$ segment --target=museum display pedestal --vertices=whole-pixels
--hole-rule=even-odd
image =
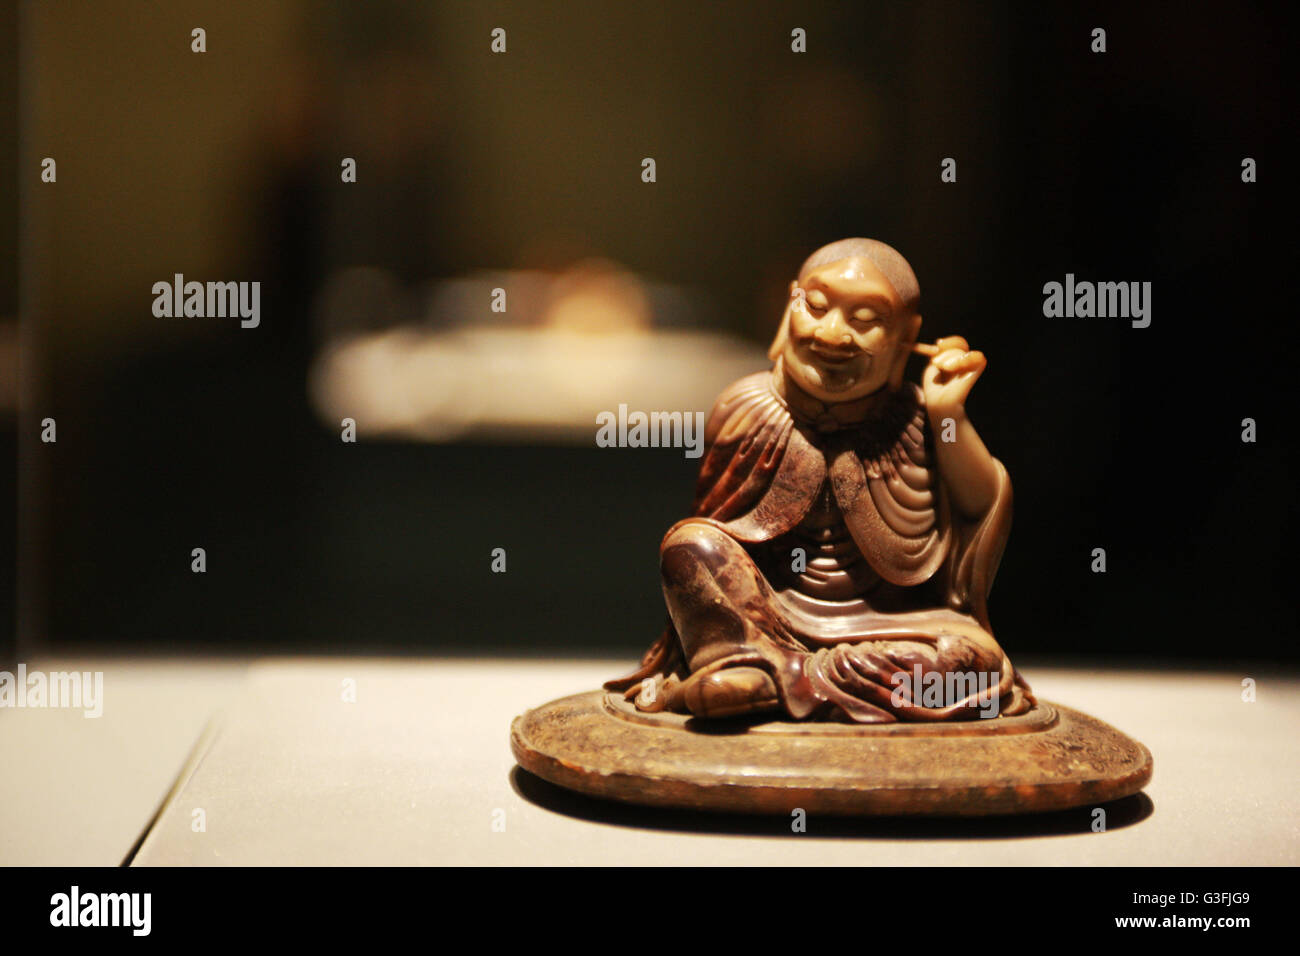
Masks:
[[[851,818],[808,814],[805,833],[793,832],[790,816],[722,814],[646,808],[574,795],[518,768],[506,732],[525,700],[550,700],[596,684],[622,663],[618,660],[274,659],[247,665],[208,660],[33,660],[29,668],[104,671],[104,716],[85,720],[79,711],[11,710],[0,713],[0,817],[13,824],[0,830],[0,864],[120,865],[130,855],[134,865],[523,864],[691,865],[1208,865],[1300,863],[1293,795],[1300,789],[1300,678],[1258,670],[1209,672],[1066,668],[1022,664],[1040,699],[1074,704],[1141,741],[1156,754],[1158,769],[1144,793],[1105,805],[1105,832],[1096,832],[1091,808],[1011,817],[957,818]],[[1257,702],[1242,701],[1243,676],[1257,681]],[[345,681],[353,681],[355,704],[344,701]],[[195,831],[197,809],[204,810],[205,830]]]

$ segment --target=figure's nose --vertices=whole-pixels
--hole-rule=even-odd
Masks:
[[[818,327],[815,333],[815,339],[820,343],[829,347],[842,348],[851,345],[853,341],[852,335],[841,309],[835,308],[828,312]]]

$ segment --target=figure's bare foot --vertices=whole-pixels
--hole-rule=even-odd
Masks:
[[[631,686],[623,695],[625,700],[631,700],[639,711],[658,712],[665,710],[681,710],[680,701],[681,680],[674,674],[665,677],[661,674],[655,674]]]
[[[687,681],[682,688],[687,709],[697,717],[725,717],[753,713],[774,708],[780,703],[776,685],[768,673],[758,667],[736,666],[718,670]]]

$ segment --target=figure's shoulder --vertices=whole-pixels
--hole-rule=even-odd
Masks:
[[[772,371],[768,369],[744,377],[732,383],[721,393],[715,402],[706,427],[706,441],[715,441],[724,430],[730,433],[735,431],[737,421],[749,421],[753,412],[780,413],[785,409],[771,387]]]
[[[770,385],[772,373],[770,369],[753,373],[734,382],[721,393],[715,403],[715,410],[725,407],[731,407],[763,399],[767,396],[776,397]]]

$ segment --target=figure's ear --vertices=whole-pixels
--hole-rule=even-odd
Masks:
[[[889,384],[891,389],[896,389],[901,386],[907,361],[912,353],[912,349],[918,339],[922,322],[922,315],[915,314],[905,321],[898,343],[898,347],[890,373]]]
[[[795,300],[795,291],[797,287],[797,280],[792,280],[789,288],[790,298],[781,319],[775,337],[768,350],[768,356],[773,362],[783,352],[787,341],[790,312]]]
[[[922,317],[919,313],[914,315],[906,322],[904,335],[909,353],[918,339],[922,322]]]

